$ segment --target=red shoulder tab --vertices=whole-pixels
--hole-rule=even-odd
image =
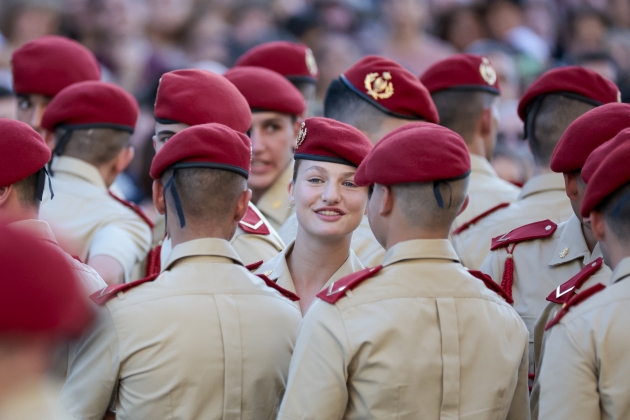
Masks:
[[[345,296],[345,291],[353,289],[365,280],[377,273],[383,268],[381,264],[379,266],[371,268],[367,268],[344,277],[333,283],[326,289],[317,294],[317,297],[329,303],[333,304]]]
[[[141,208],[134,203],[125,200],[117,196],[108,190],[109,195],[119,202],[133,211],[146,222],[148,226],[152,229],[154,228],[154,224],[149,218],[142,210]]]
[[[453,231],[451,235],[457,235],[461,233],[469,228],[484,218],[495,212],[500,209],[504,208],[510,205],[508,201],[491,208],[472,219],[466,222]]]
[[[259,260],[261,261],[255,262],[253,263],[245,266],[246,269],[250,271],[253,271],[260,267],[263,263],[263,260]]]
[[[162,245],[158,245],[148,252],[145,274],[147,277],[161,273],[161,253]]]
[[[546,298],[547,301],[559,304],[567,303],[573,296],[579,293],[579,288],[596,272],[600,269],[603,263],[603,259],[600,257],[587,265],[578,273],[569,280],[561,285]]]
[[[549,219],[537,222],[526,225],[513,230],[505,234],[492,239],[491,251],[505,247],[510,244],[524,242],[533,239],[545,238],[550,236],[557,230],[557,225]]]
[[[599,283],[589,288],[584,290],[577,294],[573,294],[571,298],[565,303],[554,319],[553,319],[546,325],[545,330],[549,329],[558,323],[568,312],[571,307],[578,305],[592,296],[598,293],[606,288],[603,284]]]
[[[283,288],[263,274],[256,274],[256,276],[260,278],[270,287],[278,291],[285,297],[286,297],[292,301],[298,301],[300,300],[299,296],[292,292]]]
[[[507,303],[512,304],[514,303],[513,299],[509,296],[501,286],[495,282],[493,280],[490,276],[480,271],[476,270],[468,270],[471,275],[484,282],[487,288],[493,291],[503,298]]]
[[[242,220],[238,223],[241,228],[245,232],[253,234],[265,235],[269,235],[270,233],[269,229],[259,215],[252,208],[250,203],[246,213]]]
[[[90,299],[100,306],[102,306],[108,301],[117,295],[118,292],[126,291],[144,283],[152,281],[156,279],[159,274],[154,274],[154,275],[132,282],[128,283],[115,285],[111,285],[105,288],[90,295]]]

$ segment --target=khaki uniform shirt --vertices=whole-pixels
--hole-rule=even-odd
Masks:
[[[413,240],[397,244],[386,253],[381,271],[366,280],[333,305],[318,299],[310,308],[301,325],[291,365],[287,388],[278,419],[458,419],[529,419],[527,379],[527,330],[513,308],[460,265],[457,256],[448,240]]]
[[[464,265],[470,269],[479,269],[484,261],[490,249],[492,238],[501,235],[521,226],[543,220],[549,219],[556,223],[561,223],[568,220],[573,214],[569,199],[566,194],[563,175],[554,173],[537,175],[532,178],[524,185],[517,200],[507,207],[494,212],[463,232],[453,237],[454,246]]]
[[[40,218],[48,222],[61,245],[69,254],[78,256],[81,260],[86,262],[92,257],[99,255],[108,256],[118,261],[125,271],[125,279],[129,280],[134,267],[145,259],[150,248],[152,240],[152,231],[144,220],[133,211],[110,196],[101,175],[95,167],[81,160],[66,156],[54,158],[52,184],[54,195],[52,201],[47,189],[40,209]]]
[[[62,390],[60,401],[70,414],[79,419],[101,419],[117,387],[117,419],[274,419],[284,391],[289,364],[301,315],[299,310],[289,301],[243,267],[236,253],[227,241],[207,238],[182,243],[173,249],[165,271],[153,281],[120,293],[103,307],[97,328],[84,339],[70,359],[68,379]]]
[[[540,418],[546,420],[567,419],[630,419],[630,352],[630,336],[628,332],[628,320],[630,316],[630,258],[624,258],[614,270],[610,286],[570,309],[560,322],[550,329],[546,353],[540,372]]]
[[[3,394],[0,397],[0,420],[74,420],[71,416],[67,415],[57,402],[57,397],[62,385],[48,378],[44,378],[21,389],[17,389],[3,390]]]
[[[276,230],[280,228],[289,216],[294,212],[290,205],[290,200],[288,192],[288,187],[289,183],[292,179],[293,173],[294,161],[284,170],[272,186],[263,195],[258,201],[256,205],[260,211],[267,219]]]
[[[381,264],[386,251],[377,241],[370,227],[367,216],[364,216],[360,224],[353,233],[351,243],[351,248],[354,252],[364,267],[374,267]],[[298,225],[297,215],[294,212],[283,225],[278,232],[286,244],[295,241],[297,235]]]

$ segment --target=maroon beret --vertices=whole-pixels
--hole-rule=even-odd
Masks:
[[[613,138],[622,130],[630,127],[630,105],[622,103],[609,103],[593,109],[576,119],[567,129],[561,138],[554,151],[550,166],[554,172],[567,173],[581,169],[589,156],[597,147]]]
[[[44,140],[37,132],[28,125],[18,121],[7,119],[0,119],[0,186],[7,186],[15,183],[35,173],[44,167],[51,157],[51,152]]]
[[[246,99],[250,108],[254,111],[269,111],[282,113],[292,115],[301,115],[306,109],[306,104],[304,98],[298,89],[280,74],[262,67],[244,66],[230,68],[223,76],[234,84],[241,93]]]
[[[192,167],[222,169],[238,173],[247,178],[249,173],[251,158],[251,143],[248,137],[244,134],[218,123],[211,123],[189,127],[174,135],[160,150],[154,158],[150,170],[150,174],[153,179],[159,179],[165,170],[171,169],[186,168]]]
[[[380,110],[395,117],[414,120],[421,119],[434,123],[439,123],[438,112],[427,89],[413,74],[394,61],[373,55],[364,57],[341,75],[340,79],[343,84],[361,97]]]
[[[449,129],[435,124],[420,122],[404,125],[389,133],[380,140],[360,165],[355,178],[355,182],[360,185],[370,185],[375,183],[387,185],[416,182],[425,182],[441,180],[453,180],[465,178],[471,171],[471,162],[467,147],[461,136]]]
[[[328,118],[316,117],[307,119],[303,123],[297,138],[297,145],[294,157],[300,159],[331,162],[358,167],[372,148],[372,143],[361,131],[351,126]]]
[[[66,255],[58,248],[41,239],[33,237],[24,230],[5,225],[0,228],[0,264],[2,268],[0,302],[0,335],[40,335],[65,338],[76,338],[91,321],[93,314],[86,296]]]
[[[166,124],[181,123],[189,125],[196,125],[210,123],[220,123],[240,132],[246,133],[251,125],[251,112],[247,101],[235,86],[224,77],[205,70],[187,69],[165,73],[160,80],[156,98],[154,114],[157,122]]]
[[[540,95],[553,94],[563,94],[582,101],[598,106],[607,103],[616,102],[620,102],[620,93],[618,87],[612,82],[604,78],[592,70],[577,66],[567,66],[549,70],[531,84],[521,99],[518,106],[518,114],[522,121],[526,121],[526,116],[529,105]]]
[[[311,50],[306,45],[302,44],[285,41],[274,41],[261,44],[251,49],[240,57],[236,62],[235,66],[250,66],[263,67],[274,71],[284,76],[291,81],[304,81],[317,82],[319,74],[315,59]]]
[[[586,191],[581,206],[581,213],[583,217],[588,217],[593,209],[595,208],[610,195],[623,186],[630,182],[630,153],[630,129],[624,129],[611,142],[618,146],[609,151],[589,179]],[[610,144],[605,144],[599,147],[605,148]],[[589,164],[590,156],[586,163]]]
[[[619,130],[619,132],[608,141],[597,147],[588,157],[582,169],[581,174],[582,178],[587,184],[605,159],[627,140],[627,137],[617,135],[624,130]]]
[[[14,91],[18,94],[38,94],[53,97],[63,89],[75,83],[86,81],[96,81],[100,79],[101,73],[99,65],[92,52],[78,42],[59,36],[45,36],[25,44],[14,52],[11,59]]]
[[[133,132],[137,121],[139,112],[139,107],[135,98],[123,89],[114,84],[95,81],[88,81],[74,84],[61,91],[50,103],[43,114],[41,126],[50,131],[60,126],[75,128],[83,126],[98,126],[109,127]]]
[[[432,94],[445,89],[451,89],[477,91],[486,91],[495,94],[500,94],[499,82],[496,71],[490,62],[486,57],[470,54],[457,54],[440,61],[431,66],[420,76],[420,80],[428,90]]]

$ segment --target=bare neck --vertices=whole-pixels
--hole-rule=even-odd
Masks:
[[[186,220],[186,226],[181,228],[176,214],[173,215],[169,214],[168,219],[169,231],[171,238],[173,248],[182,243],[198,239],[214,238],[221,239],[230,240],[234,234],[235,230],[235,224],[227,226],[222,226],[199,224]],[[172,225],[177,224],[176,227]],[[176,220],[171,220],[173,218]]]
[[[385,240],[385,249],[388,250],[397,244],[405,241],[422,239],[426,240],[437,239],[448,239],[449,232],[448,230],[432,227],[421,227],[409,225],[404,218],[399,218],[400,220],[390,222],[390,227],[388,230]]]

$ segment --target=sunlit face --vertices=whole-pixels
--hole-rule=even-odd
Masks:
[[[16,119],[31,126],[35,130],[42,135],[43,131],[41,127],[41,120],[45,110],[52,98],[38,94],[31,94],[21,95],[21,94],[17,96],[17,102]]]
[[[164,124],[157,122],[155,124],[155,134],[153,137],[153,144],[156,154],[161,148],[172,136],[189,127],[189,125],[181,123],[171,124]]]
[[[300,228],[304,230],[311,235],[321,237],[341,237],[351,234],[359,225],[366,210],[367,200],[367,187],[360,187],[353,181],[357,168],[337,163],[300,160],[296,181],[289,186],[289,193],[293,202],[294,200],[296,214]]]
[[[263,192],[269,189],[291,162],[296,139],[300,123],[288,115],[274,112],[253,112],[252,117],[252,124],[250,132],[252,147],[252,158],[251,169],[248,181],[248,187],[254,191]]]

